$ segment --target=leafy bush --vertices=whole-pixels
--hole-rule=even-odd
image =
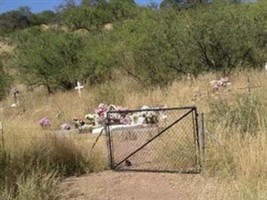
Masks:
[[[140,9],[131,1],[105,0],[103,1],[82,1],[81,5],[62,10],[60,14],[64,27],[64,31],[60,27],[44,31],[35,27],[20,32],[20,39],[17,45],[17,69],[26,83],[30,85],[45,85],[50,92],[59,89],[72,89],[77,79],[90,84],[96,84],[111,80],[112,72],[119,69],[131,76],[139,82],[146,86],[165,86],[177,79],[182,79],[188,72],[196,76],[207,71],[218,71],[225,74],[231,73],[234,69],[242,67],[251,68],[260,68],[266,59],[266,20],[267,15],[265,10],[266,2],[262,1],[250,4],[213,3],[178,9],[172,8],[153,9],[148,7]],[[86,29],[87,34],[82,36],[74,31],[80,29]],[[106,23],[112,23],[112,29],[107,31],[103,28]],[[43,13],[47,19],[53,18],[53,13]]]
[[[1,14],[0,17],[0,34],[13,32],[14,31],[26,28],[30,26],[30,22],[28,18],[22,13],[18,10],[11,11]]]
[[[80,37],[76,35],[54,31],[43,31],[38,28],[33,28],[24,33],[19,36],[19,43],[16,50],[18,55],[16,59],[18,64],[17,69],[19,70],[21,79],[28,85],[38,86],[39,85],[43,85],[47,87],[49,93],[53,92],[57,89],[70,89],[74,88],[76,80],[81,80],[83,76],[81,72],[80,64],[81,60],[81,54],[84,46]]]

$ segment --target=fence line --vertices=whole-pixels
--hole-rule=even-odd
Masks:
[[[199,152],[199,142],[195,141],[199,138],[197,137],[198,130],[196,121],[197,119],[196,107],[184,107],[180,108],[140,110],[135,110],[128,112],[117,112],[113,111],[108,113],[108,122],[107,126],[110,163],[111,168],[117,170],[167,172],[194,173],[200,172],[201,164]],[[116,128],[116,121],[113,121],[112,114],[117,114],[120,113],[130,113],[135,116],[139,114],[143,117],[146,122],[145,126],[135,125],[122,129],[120,127]]]

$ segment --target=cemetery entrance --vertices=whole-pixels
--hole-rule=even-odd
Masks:
[[[200,141],[202,137],[199,133],[204,133],[199,128],[198,116],[196,107],[181,107],[177,108],[155,108],[138,110],[116,111],[109,111],[107,114],[107,120],[106,133],[107,131],[110,167],[115,170],[143,171],[160,172],[198,173],[201,171],[201,152],[202,148],[200,144],[204,143]],[[119,125],[113,120],[115,115],[128,115],[136,123],[131,123],[131,125]]]

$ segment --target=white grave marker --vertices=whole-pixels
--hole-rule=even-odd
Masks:
[[[14,99],[14,103],[11,104],[11,107],[18,107],[19,106],[19,102],[17,98],[19,95],[19,90],[16,88],[12,88],[11,92],[11,96],[12,95]]]
[[[81,85],[79,81],[77,83],[77,87],[76,85],[75,89],[78,90],[79,97],[81,97],[81,89],[82,89],[85,87]]]

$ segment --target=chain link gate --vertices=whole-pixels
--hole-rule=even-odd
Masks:
[[[118,170],[143,171],[160,172],[200,173],[201,167],[200,153],[201,149],[198,134],[198,116],[196,107],[179,107],[177,108],[167,108],[138,110],[116,111],[109,111],[107,114],[107,120],[106,129],[109,154],[109,160],[111,169]],[[143,117],[146,123],[131,125],[118,125],[113,121],[114,115],[118,115],[118,114],[138,119]],[[150,114],[157,117],[149,121],[146,116]]]

